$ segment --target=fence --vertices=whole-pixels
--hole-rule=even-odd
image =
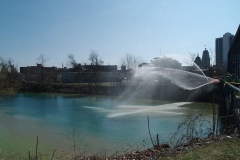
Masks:
[[[221,78],[218,89],[216,92],[218,100],[217,100],[220,107],[219,110],[219,120],[221,121],[221,125],[220,132],[224,133],[225,134],[231,134],[235,132],[236,132],[237,129],[239,134],[240,132],[240,91],[239,87],[240,83],[237,83],[223,80]]]

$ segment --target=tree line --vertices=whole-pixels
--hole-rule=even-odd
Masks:
[[[138,68],[138,65],[145,62],[142,58],[135,55],[134,54],[126,53],[122,58],[121,56],[120,62],[120,66],[126,66],[126,69],[134,69]],[[104,62],[101,58],[98,52],[93,50],[91,50],[89,55],[88,59],[92,65],[103,65],[104,63]],[[77,68],[79,63],[76,59],[74,54],[68,54],[67,59],[67,66],[69,66],[71,68]],[[46,55],[42,54],[41,53],[37,59],[37,63],[43,65],[41,66],[45,66],[46,63],[49,59],[44,56]]]
[[[135,69],[137,68],[139,64],[146,62],[141,58],[132,54],[126,53],[122,58],[121,56],[120,62],[120,66],[126,66],[126,69]],[[92,50],[89,55],[89,56],[88,60],[90,61],[92,65],[103,65],[104,63],[104,62],[100,57],[100,56],[96,51]],[[71,67],[71,68],[75,68],[80,63],[75,59],[74,54],[69,54],[68,57],[67,65]]]
[[[15,94],[19,88],[20,86],[19,79],[19,75],[17,67],[14,64],[12,59],[7,59],[7,60],[1,57],[0,58],[0,101],[3,99]],[[138,65],[144,62],[141,58],[136,56],[132,54],[127,53],[126,55],[121,58],[120,62],[120,66],[126,66],[126,69],[135,69],[139,66]],[[103,65],[104,63],[97,51],[91,50],[89,56],[88,60],[90,61],[92,65]],[[75,59],[74,54],[69,54],[67,58],[67,64],[70,68],[74,68],[78,67],[79,62]],[[40,54],[36,59],[37,60],[37,64],[41,64],[43,68],[49,60],[49,58],[46,58],[44,54]],[[95,73],[90,76],[94,76],[94,80],[96,87],[99,78],[99,74]],[[80,70],[85,76],[85,78],[89,79],[90,78],[87,74]],[[89,82],[89,86],[91,87],[91,82],[90,80],[86,81]],[[42,75],[41,81],[43,81],[43,77]]]

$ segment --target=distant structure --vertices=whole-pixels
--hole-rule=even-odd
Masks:
[[[205,47],[205,51],[204,49],[202,56],[202,60],[201,67],[207,69],[211,68],[210,67],[210,58],[208,50],[207,51]]]
[[[43,64],[38,64],[35,66],[30,66],[24,67],[20,67],[20,74],[22,75],[22,79],[29,81],[53,81],[55,82],[57,75],[57,67],[45,67],[41,65]]]
[[[85,65],[78,64],[76,67],[72,68],[68,68],[64,67],[60,68],[54,67],[45,67],[40,64],[38,64],[35,66],[20,67],[20,69],[21,79],[25,81],[31,82],[38,81],[52,82],[71,83],[75,83],[96,82],[119,82],[124,78],[126,77],[125,72],[127,72],[125,68],[125,71],[124,69],[120,71],[117,70],[117,65],[92,65],[83,64]]]
[[[234,37],[234,35],[231,35],[233,34],[227,32],[228,33],[226,33],[222,36],[224,37],[216,38],[215,43],[216,61],[216,65],[218,66],[222,66],[223,65],[227,67],[228,59],[228,52],[233,41]]]
[[[194,62],[201,68],[207,70],[210,68],[210,58],[208,50],[205,48],[205,51],[204,49],[202,56],[202,60],[199,56],[198,54],[197,57],[196,57]]]
[[[197,57],[196,57],[194,62],[200,67],[201,65],[201,59],[197,53]]]
[[[231,46],[230,47],[228,54],[228,72],[232,74],[232,75],[236,75],[239,79],[240,77],[240,24],[239,26],[236,33]]]

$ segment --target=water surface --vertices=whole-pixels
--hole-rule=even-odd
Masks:
[[[182,107],[188,102],[168,102],[148,100],[133,100],[119,99],[115,97],[84,96],[51,94],[19,93],[13,98],[5,102],[4,105],[0,110],[0,138],[1,142],[0,147],[2,152],[12,151],[27,154],[28,150],[34,151],[37,135],[39,138],[39,149],[47,151],[51,151],[55,149],[59,151],[71,152],[74,140],[81,151],[88,151],[88,153],[99,153],[107,151],[109,154],[126,148],[139,149],[152,146],[149,139],[147,115],[150,117],[150,128],[153,135],[160,134],[160,142],[168,141],[170,137],[175,131],[180,121],[190,114],[195,113],[201,110],[207,114],[211,114],[211,107],[203,104],[195,103],[193,107]]]

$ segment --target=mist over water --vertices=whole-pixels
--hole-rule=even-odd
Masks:
[[[153,106],[151,105],[119,105],[112,109],[98,108],[100,107],[83,106],[86,108],[94,110],[97,112],[105,113],[106,117],[111,118],[116,118],[124,116],[130,116],[135,114],[143,116],[152,115],[159,115],[157,116],[164,115],[180,115],[184,114],[179,107],[186,104],[188,102],[179,102],[177,103],[171,103]]]
[[[171,54],[160,57],[157,57],[149,63],[143,65],[137,69],[130,72],[131,77],[128,82],[128,87],[124,91],[118,98],[133,99],[139,98],[156,99],[166,100],[181,101],[193,101],[197,99],[201,96],[210,92],[213,88],[213,83],[218,82],[211,78],[206,76],[202,70],[200,69],[198,65],[188,58],[178,54]]]
[[[177,69],[168,68],[146,67],[148,68],[142,68],[137,70],[134,78],[138,79],[139,78],[145,79],[146,76],[148,80],[151,78],[153,83],[155,81],[159,83],[158,80],[154,79],[157,76],[161,76],[169,81],[173,85],[175,85],[181,88],[188,90],[192,90],[200,88],[211,83],[211,78],[206,77],[204,74],[199,74],[181,70]]]
[[[166,83],[172,83],[172,84],[187,90],[192,90],[200,88],[211,83],[212,78],[206,76],[196,63],[191,60],[188,58],[181,55],[175,54],[172,54],[161,57],[158,57],[149,64],[140,68],[136,70],[134,76],[133,75],[134,80],[139,80],[147,82]]]

